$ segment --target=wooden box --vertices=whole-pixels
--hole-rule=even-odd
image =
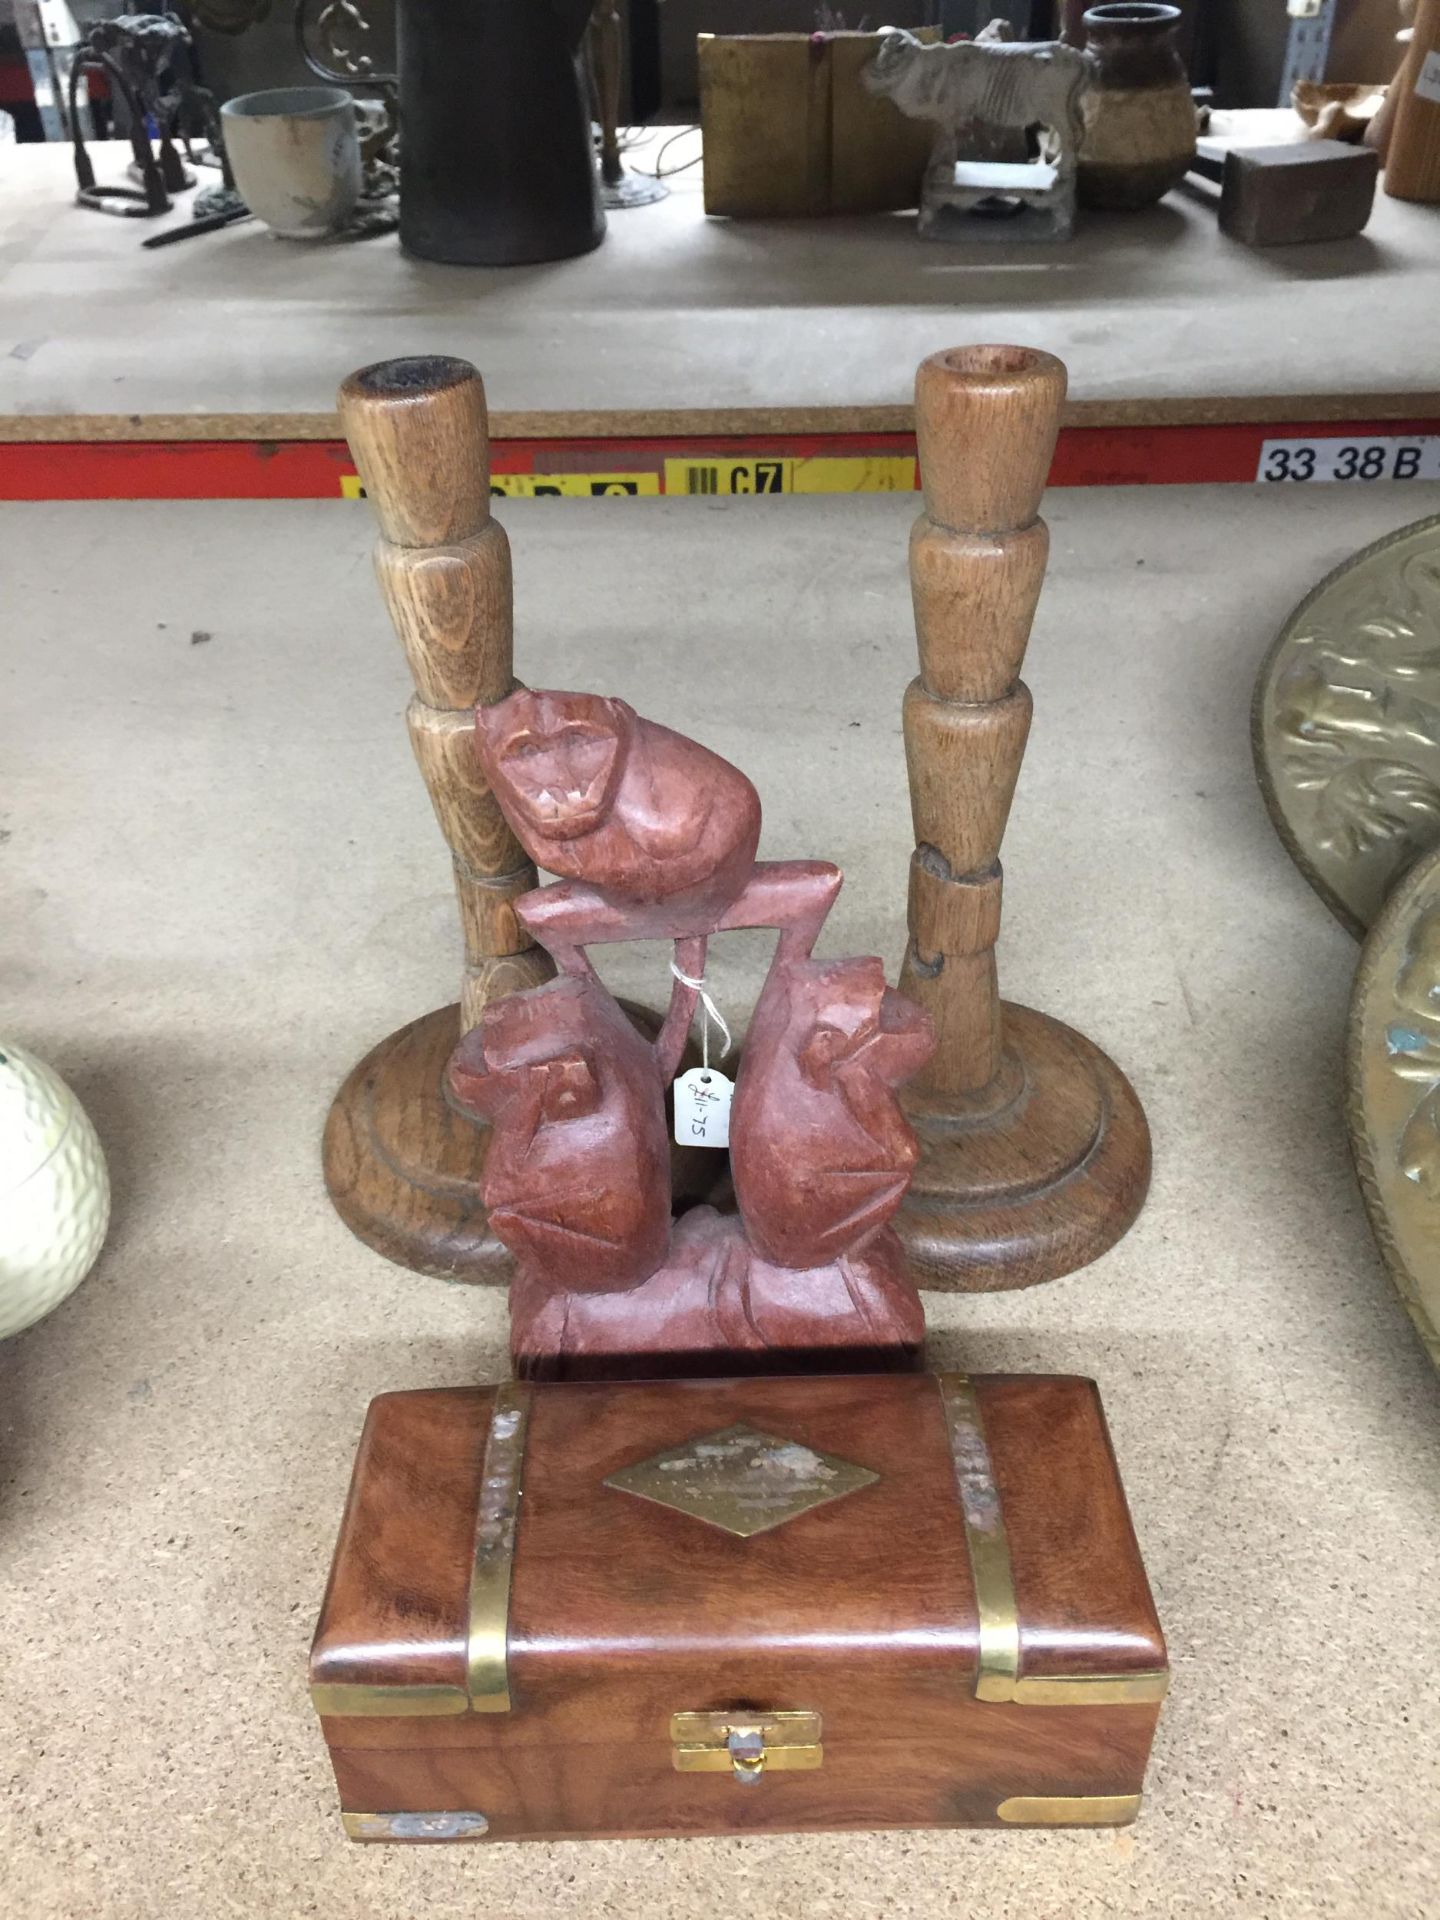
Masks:
[[[1076,1377],[912,1374],[494,1387],[385,1394],[370,1407],[312,1655],[312,1692],[334,1763],[346,1830],[356,1839],[432,1841],[940,1826],[1119,1825],[1133,1819],[1167,1676],[1165,1650],[1093,1383]]]
[[[907,117],[888,98],[868,92],[861,75],[880,47],[880,33],[698,35],[705,213],[741,217],[808,216],[873,213],[915,207],[936,131],[933,124]],[[935,39],[934,29],[920,29],[916,38]]]

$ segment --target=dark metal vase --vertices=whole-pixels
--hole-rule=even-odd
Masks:
[[[397,0],[397,35],[401,140],[400,238],[407,251],[427,259],[458,264],[496,266],[539,262],[584,253],[599,244],[606,228],[598,191],[584,59],[584,36],[593,0]]]

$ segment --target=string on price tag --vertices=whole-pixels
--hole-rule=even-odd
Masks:
[[[680,1076],[674,1083],[674,1137],[677,1144],[724,1149],[729,1145],[729,1120],[734,1083],[710,1064],[710,1029],[713,1021],[723,1039],[719,1056],[722,1060],[731,1049],[732,1037],[727,1024],[701,978],[691,978],[672,961],[671,970],[675,978],[698,994],[701,1011],[702,1065]]]

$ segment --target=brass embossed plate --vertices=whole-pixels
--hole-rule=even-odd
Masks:
[[[1410,525],[1360,551],[1324,579],[1289,616],[1261,668],[1252,709],[1252,738],[1257,774],[1266,803],[1283,843],[1316,891],[1349,930],[1362,936],[1378,914],[1395,880],[1420,854],[1440,844],[1440,516]]]
[[[1366,940],[1352,993],[1347,1044],[1347,1114],[1351,1143],[1366,1209],[1382,1255],[1433,1362],[1440,1369],[1440,852],[1439,848],[1416,862],[1396,887]]]

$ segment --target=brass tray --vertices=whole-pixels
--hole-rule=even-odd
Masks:
[[[1397,878],[1422,853],[1440,844],[1440,519],[1439,515],[1413,524],[1365,548],[1326,577],[1291,613],[1262,665],[1252,707],[1252,740],[1257,776],[1276,830],[1303,873],[1343,925],[1360,936],[1374,921]]]
[[[1352,993],[1347,1036],[1346,1108],[1352,1149],[1366,1209],[1386,1265],[1434,1363],[1440,1369],[1440,852],[1440,848],[1416,861],[1395,888],[1365,942]]]

